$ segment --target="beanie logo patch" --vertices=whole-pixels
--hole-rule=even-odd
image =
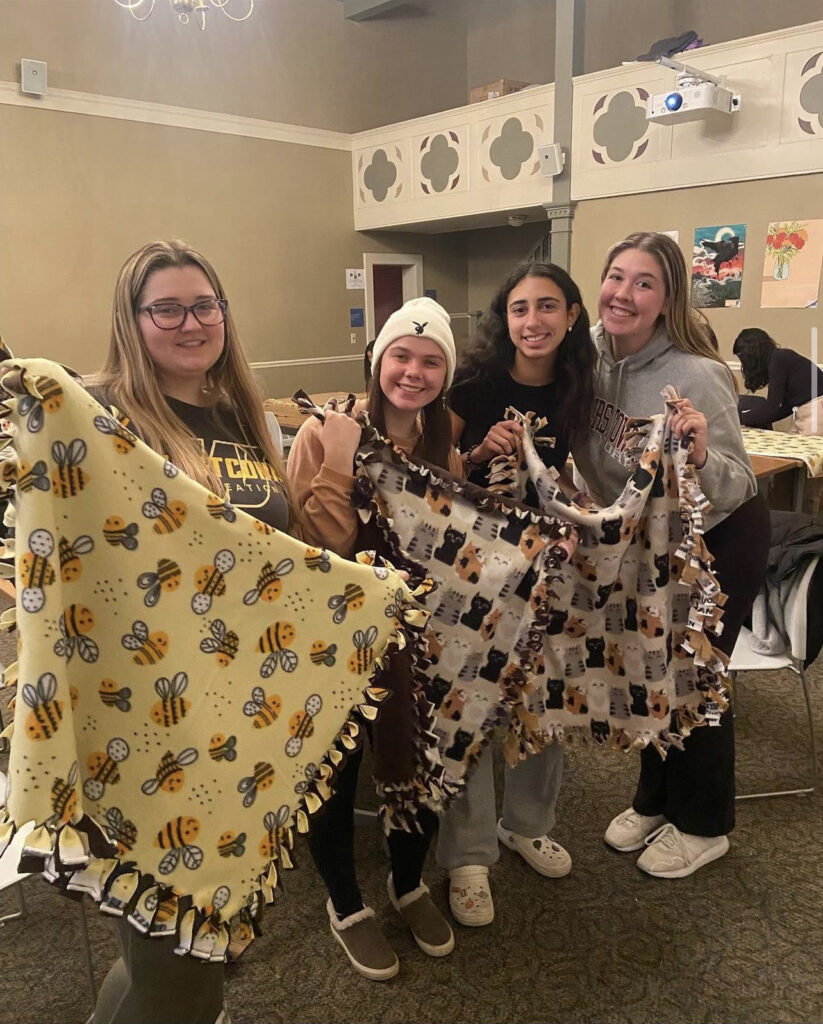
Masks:
[[[412,322],[415,328],[415,335],[422,335],[424,330],[428,323],[429,322],[425,322],[421,324],[417,322],[413,321]]]

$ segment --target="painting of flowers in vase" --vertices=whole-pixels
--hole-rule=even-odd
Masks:
[[[821,263],[823,259],[823,220],[785,220],[770,223],[766,232],[761,299],[761,308],[817,308],[820,285]]]

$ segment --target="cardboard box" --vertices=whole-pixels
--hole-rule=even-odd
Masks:
[[[473,103],[495,98],[516,92],[530,85],[531,83],[505,79],[501,78],[490,83],[484,85],[472,87],[469,91],[469,103]]]

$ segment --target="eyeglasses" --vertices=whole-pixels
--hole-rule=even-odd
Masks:
[[[214,298],[201,300],[188,306],[175,302],[164,302],[138,308],[138,312],[148,312],[154,324],[160,329],[167,330],[177,329],[183,325],[189,313],[193,314],[196,320],[203,326],[216,326],[224,321],[228,304],[227,300]]]

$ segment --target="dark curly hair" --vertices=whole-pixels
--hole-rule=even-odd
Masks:
[[[755,392],[767,386],[769,382],[769,364],[774,352],[779,346],[764,330],[757,328],[748,328],[740,331],[733,344],[733,354],[739,359],[746,389],[750,392]]]
[[[575,323],[558,347],[555,368],[555,378],[560,405],[558,412],[558,428],[569,443],[582,439],[588,428],[591,408],[594,397],[594,377],[595,351],[590,336],[590,321],[578,286],[564,269],[552,263],[524,262],[515,267],[500,287],[480,321],[478,335],[474,342],[464,350],[455,378],[457,382],[488,375],[508,372],[514,363],[516,351],[508,332],[507,307],[509,294],[526,277],[547,278],[561,290],[568,308],[575,304],[579,306],[580,312]]]

